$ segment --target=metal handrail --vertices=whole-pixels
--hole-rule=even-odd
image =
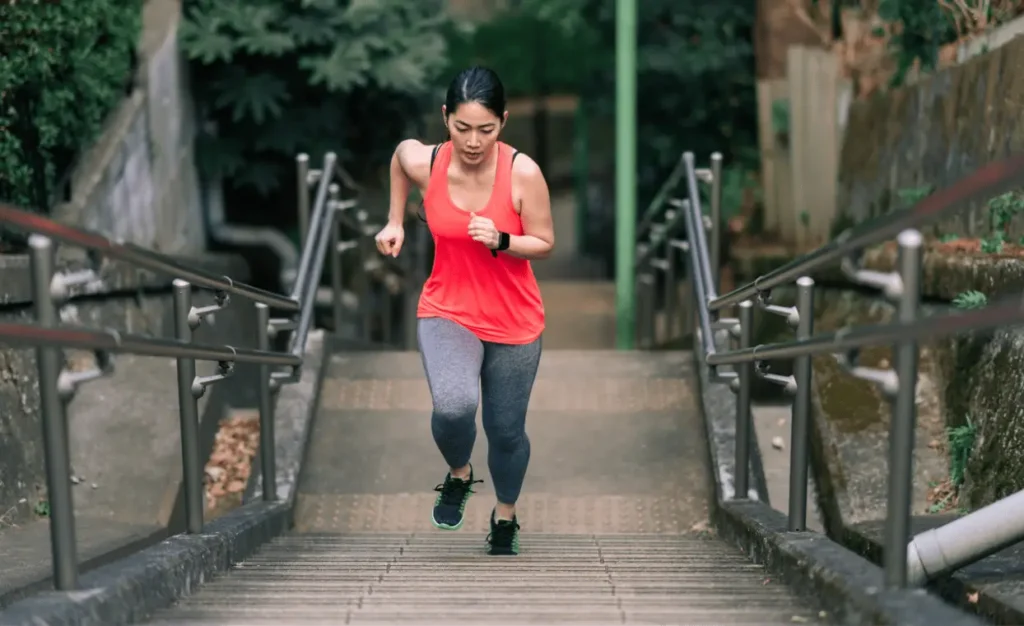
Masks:
[[[781,360],[826,354],[835,354],[848,363],[853,360],[846,356],[850,351],[881,344],[893,344],[903,340],[918,340],[944,337],[970,331],[986,330],[1024,322],[1024,301],[1015,296],[1003,299],[982,309],[938,315],[913,322],[902,322],[845,328],[800,340],[760,345],[708,355],[705,359],[709,365],[734,365],[772,360]]]
[[[909,210],[893,212],[844,231],[835,240],[711,301],[707,307],[714,312],[769,291],[778,286],[791,283],[797,279],[844,260],[868,247],[894,238],[901,232],[908,229],[919,229],[951,213],[964,209],[974,202],[986,200],[1000,193],[1019,188],[1024,177],[1024,155],[1016,155],[979,167],[973,173],[949,186],[926,197]]]
[[[18,347],[36,347],[40,346],[130,354],[141,356],[181,358],[229,363],[252,363],[279,366],[298,366],[303,359],[292,354],[223,345],[206,345],[154,337],[124,333],[111,329],[99,331],[74,327],[45,328],[35,324],[0,322],[0,344]]]
[[[702,360],[709,366],[711,383],[726,383],[736,394],[734,489],[726,497],[757,497],[748,490],[751,436],[751,384],[755,377],[781,386],[794,398],[791,425],[788,526],[791,531],[806,530],[812,374],[811,358],[831,353],[850,376],[876,384],[892,404],[889,439],[889,475],[883,559],[886,586],[897,588],[920,584],[974,562],[1024,538],[1024,523],[1007,521],[1024,519],[1024,491],[909,540],[913,481],[912,464],[916,425],[916,390],[920,341],[964,332],[1024,323],[1024,302],[1012,296],[981,309],[924,317],[920,310],[923,238],[917,228],[973,203],[1017,187],[1024,176],[1024,155],[1017,155],[983,167],[905,211],[890,214],[848,230],[833,241],[721,297],[715,297],[718,244],[719,219],[712,219],[710,251],[706,241],[697,181],[707,179],[695,168],[692,152],[683,155],[688,199],[668,199],[665,203],[685,213],[687,241],[667,247],[664,258],[658,258],[661,243],[655,235],[642,258],[646,267],[665,268],[669,294],[676,289],[672,272],[678,249],[688,253],[687,271],[698,320],[697,331]],[[808,274],[837,262],[851,281],[878,289],[898,305],[895,323],[847,328],[814,335],[814,281]],[[796,341],[754,346],[754,310],[783,317],[796,331]],[[880,272],[858,268],[854,258],[866,247],[895,237],[900,251],[895,272]],[[880,344],[892,344],[894,369],[877,369],[856,364],[860,348]],[[772,288],[796,282],[796,307],[771,304]],[[791,360],[794,364],[792,377],[773,374],[760,366],[769,360]],[[727,330],[732,339],[738,339],[738,349],[719,350],[712,334],[716,330]],[[738,319],[718,319],[717,314],[730,305],[738,305]]]
[[[89,250],[104,257],[120,261],[164,275],[185,280],[197,286],[240,296],[288,312],[299,310],[299,303],[293,298],[264,290],[232,279],[226,276],[219,276],[195,266],[191,266],[169,256],[129,243],[115,242],[96,232],[56,222],[34,213],[0,202],[0,223],[19,231],[41,235],[51,239]]]
[[[290,295],[277,294],[211,273],[134,244],[115,242],[98,233],[65,225],[7,204],[0,203],[0,224],[31,233],[29,240],[32,291],[36,324],[0,322],[0,344],[36,347],[50,520],[54,587],[59,590],[73,590],[79,585],[66,410],[79,386],[113,373],[112,353],[176,358],[186,530],[190,533],[201,533],[204,523],[203,473],[200,456],[198,402],[208,387],[232,376],[234,362],[259,364],[258,398],[260,429],[259,448],[264,502],[277,500],[274,412],[276,392],[283,386],[299,380],[325,258],[330,257],[335,321],[341,318],[341,253],[353,246],[340,241],[340,215],[356,202],[338,199],[338,186],[330,180],[341,171],[334,153],[327,153],[321,170],[310,170],[307,154],[296,157],[299,178],[297,206],[302,242],[302,256]],[[174,339],[62,326],[58,310],[75,297],[74,288],[96,281],[98,267],[60,275],[54,270],[54,240],[88,249],[92,262],[107,257],[173,277]],[[193,343],[192,334],[205,318],[231,305],[230,294],[254,301],[257,323],[256,348]],[[62,348],[90,350],[96,354],[96,367],[87,371],[65,370]],[[214,291],[214,303],[193,307],[193,287],[209,288]],[[271,336],[291,330],[287,351],[271,351]],[[197,360],[218,362],[218,371],[214,375],[196,376]],[[362,223],[354,247],[367,254],[368,225]],[[289,317],[271,319],[271,307],[283,311]],[[309,202],[309,186],[318,185],[312,207]],[[365,278],[367,265],[361,262],[356,266]]]

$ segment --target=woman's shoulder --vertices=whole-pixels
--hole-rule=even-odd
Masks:
[[[539,166],[534,159],[524,152],[518,151],[512,146],[505,144],[511,155],[513,155],[512,168],[512,176],[514,182],[522,182],[527,183],[535,181],[538,179],[543,179],[543,175]]]

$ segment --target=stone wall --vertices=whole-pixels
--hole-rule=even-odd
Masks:
[[[851,107],[841,155],[837,227],[843,227],[898,208],[897,194],[899,190],[932,185],[940,189],[987,162],[1024,150],[1024,125],[1021,121],[1020,102],[1024,100],[1024,75],[1018,69],[1024,61],[1024,38],[1018,38],[997,49],[923,79],[911,86],[895,90],[866,102],[858,102]],[[937,226],[940,232],[984,237],[990,230],[987,211],[976,207]],[[1011,224],[1009,235],[1013,241],[1024,234],[1024,224]]]
[[[96,230],[110,237],[193,259],[207,247],[193,143],[196,127],[185,62],[176,41],[181,9],[179,0],[150,0],[146,3],[135,89],[111,115],[102,136],[92,148],[84,152],[71,178],[70,200],[53,208],[56,220]],[[33,350],[0,349],[0,531],[32,517],[33,504],[45,498],[41,435],[38,413],[38,387]],[[68,308],[72,323],[99,324],[132,332],[164,333],[169,330],[165,318],[169,312],[168,280],[143,277],[130,268],[105,268],[103,286],[87,302]],[[0,319],[28,321],[32,317],[27,257],[0,257]],[[61,246],[59,258],[62,267],[80,256],[80,251]],[[148,297],[140,290],[145,287],[163,290],[162,295]],[[240,266],[235,262],[229,275],[245,280],[238,274]],[[173,382],[172,367],[167,372],[168,383]]]
[[[851,109],[841,160],[839,210],[835,230],[902,208],[898,195],[901,189],[943,188],[980,166],[1024,150],[1024,133],[1019,104],[1024,98],[1024,76],[1017,70],[1024,61],[1024,38],[1018,37],[995,49],[872,100],[855,104]],[[957,427],[970,419],[978,430],[960,504],[974,509],[1024,488],[1024,461],[1017,444],[1024,436],[1024,413],[1019,409],[1024,398],[1024,343],[1018,330],[1006,329],[995,333],[977,334],[938,342],[928,350],[934,358],[935,399],[945,426]],[[998,254],[981,253],[973,244],[955,248],[929,240],[924,257],[923,296],[929,300],[949,302],[964,291],[979,290],[990,297],[1019,292],[1024,285],[1024,259],[1015,245]],[[926,235],[957,235],[961,240],[988,237],[993,232],[986,201],[924,230]],[[865,267],[889,272],[895,268],[896,248],[892,243],[866,251]],[[1007,226],[1007,241],[1016,244],[1024,233],[1024,223],[1018,218]],[[945,443],[942,433],[919,431],[919,438]],[[830,399],[820,380],[816,386],[822,402]],[[850,510],[843,517],[855,520],[866,515]],[[880,406],[871,412],[882,416],[888,408]],[[826,420],[842,419],[826,412]]]

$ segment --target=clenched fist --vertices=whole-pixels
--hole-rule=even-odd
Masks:
[[[387,224],[375,237],[376,248],[383,254],[397,257],[400,251],[404,241],[404,227],[400,225]]]
[[[478,216],[474,213],[471,213],[471,218],[468,227],[468,234],[474,240],[484,245],[491,250],[497,249],[500,235],[492,220]]]

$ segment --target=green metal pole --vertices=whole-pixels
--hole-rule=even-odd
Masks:
[[[615,187],[616,209],[616,336],[618,349],[627,350],[633,348],[635,308],[634,266],[635,262],[637,129],[636,109],[637,93],[636,77],[637,69],[637,0],[616,0],[616,178]]]

